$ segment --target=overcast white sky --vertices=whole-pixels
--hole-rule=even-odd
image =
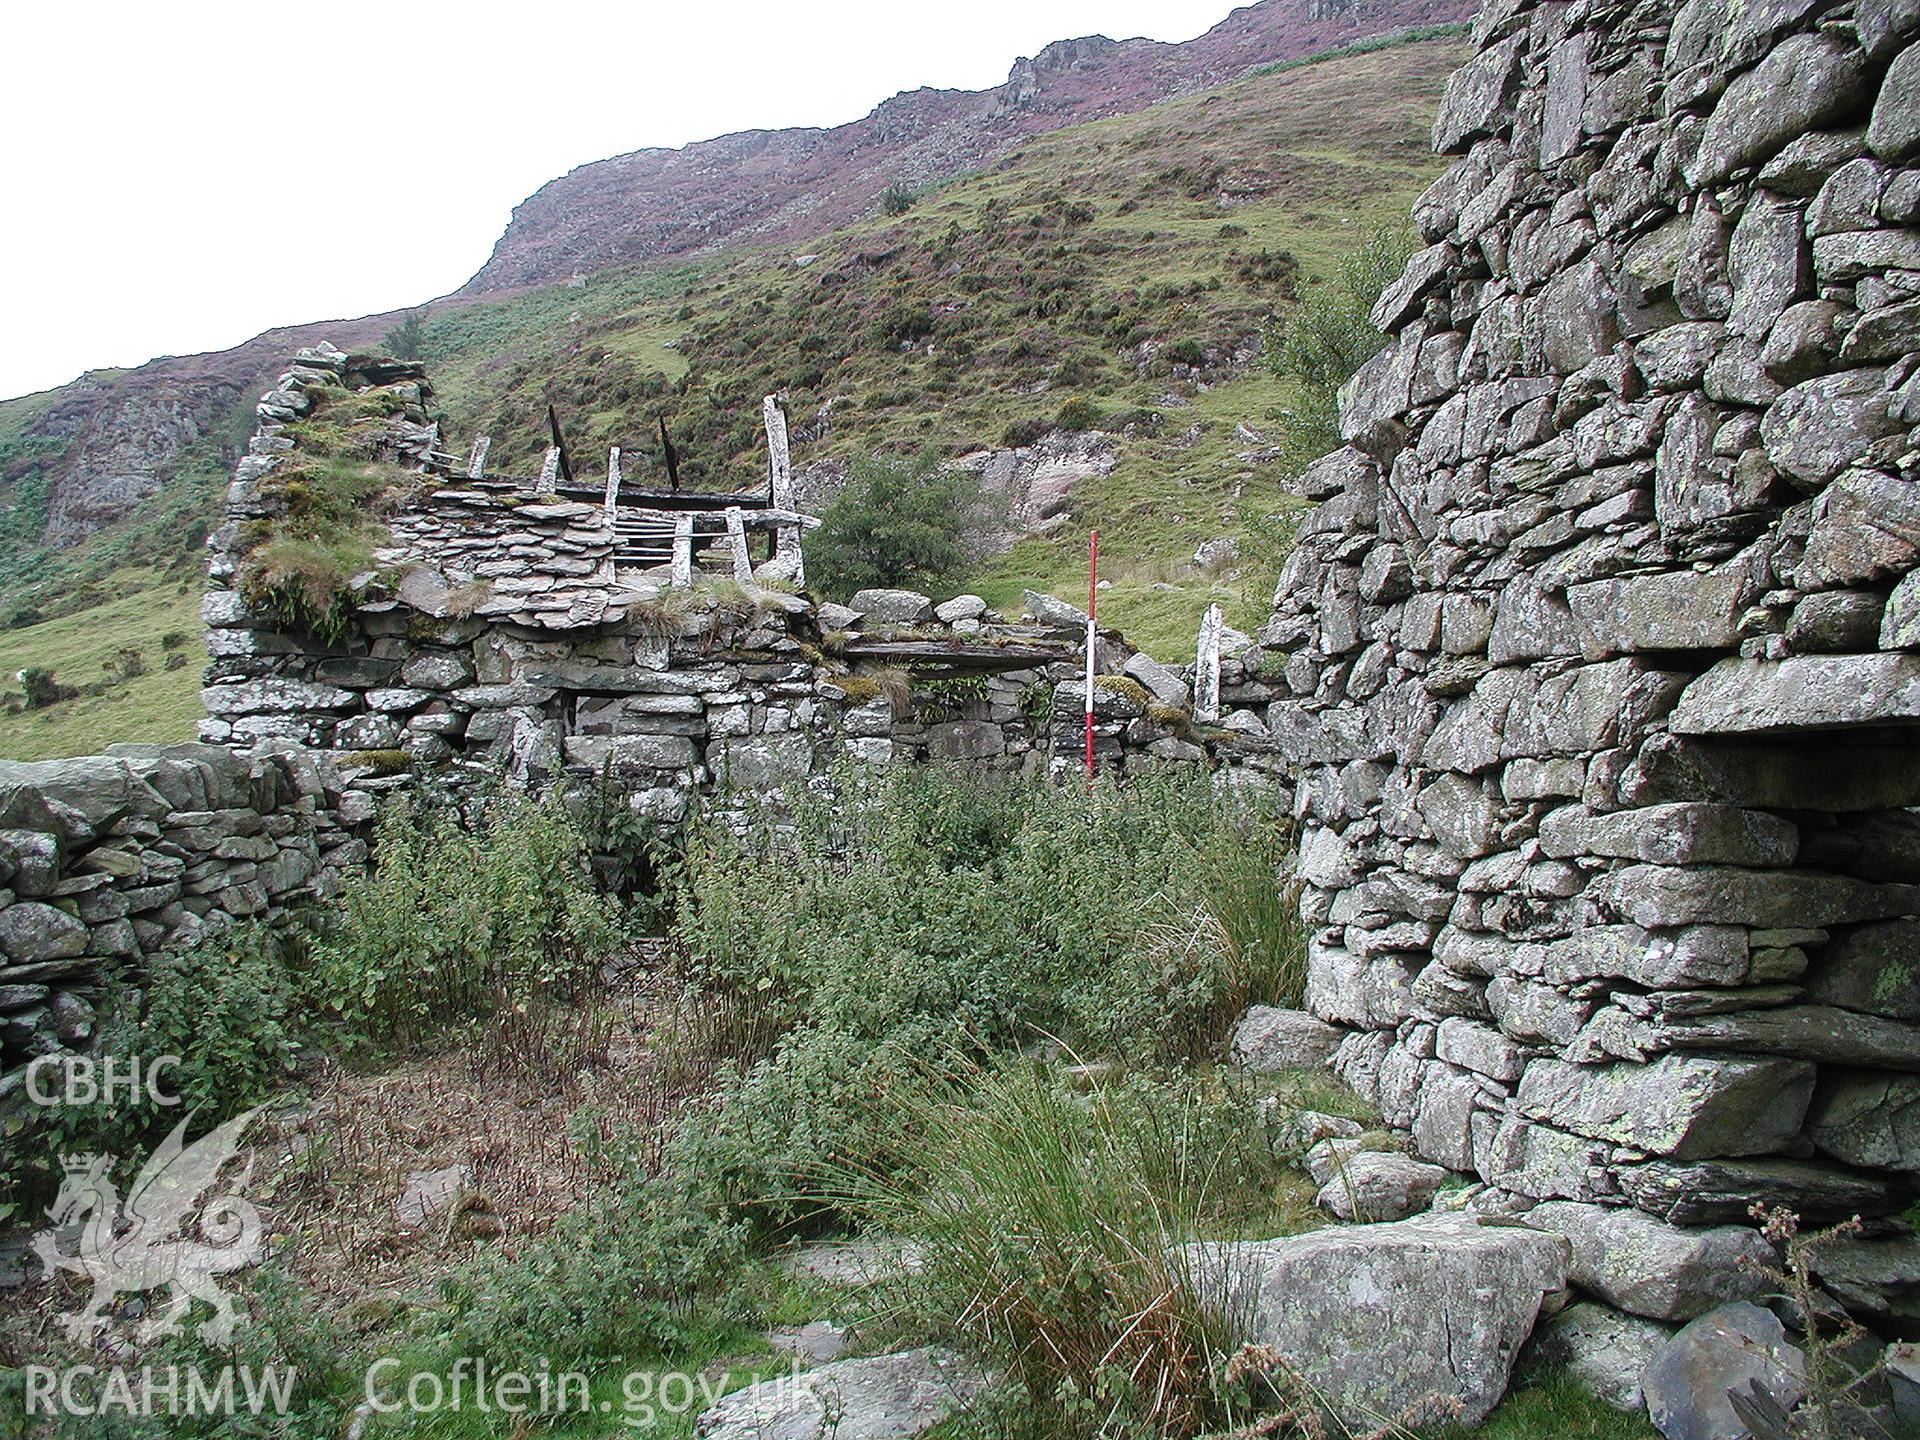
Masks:
[[[976,89],[1000,84],[1013,60],[1053,40],[1095,33],[1186,40],[1224,19],[1232,0],[817,0],[813,5],[746,0],[508,5],[422,1],[306,5],[208,0],[21,2],[0,6],[0,398],[61,384],[88,369],[231,346],[272,325],[373,313],[414,304],[457,288],[483,263],[515,203],[573,166],[646,146],[676,146],[738,129],[845,123],[896,92],[923,86]]]

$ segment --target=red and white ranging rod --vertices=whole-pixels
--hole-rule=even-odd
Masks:
[[[1090,786],[1094,777],[1094,731],[1097,591],[1098,535],[1097,529],[1090,532],[1089,563],[1089,599],[1086,641],[1085,681],[1085,772]]]

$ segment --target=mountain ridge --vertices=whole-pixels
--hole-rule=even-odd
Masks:
[[[982,91],[919,89],[894,95],[860,119],[839,126],[740,131],[674,149],[644,148],[577,167],[549,182],[517,206],[489,260],[454,296],[472,298],[569,279],[572,275],[747,243],[782,243],[834,228],[869,210],[890,185],[921,188],[998,160],[1037,134],[1131,111],[1222,84],[1251,70],[1392,30],[1468,19],[1477,6],[1457,0],[1262,0],[1235,10],[1204,34],[1184,43],[1091,36],[1059,40],[1014,63],[1004,84]],[[644,200],[631,217],[613,202]]]

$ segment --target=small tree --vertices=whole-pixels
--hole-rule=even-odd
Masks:
[[[889,184],[882,195],[881,200],[883,211],[889,216],[898,216],[907,212],[913,205],[916,197],[911,189],[900,183]]]
[[[979,498],[969,474],[942,470],[931,453],[911,459],[877,455],[855,462],[844,490],[824,511],[820,528],[808,544],[809,571],[825,593],[843,597],[865,588],[892,587],[915,583],[931,585],[956,573],[966,561],[965,537],[975,522]]]
[[[424,308],[408,312],[383,338],[382,347],[386,354],[398,359],[411,360],[422,358],[424,342],[424,324],[429,311]]]
[[[1369,312],[1381,292],[1400,274],[1412,249],[1411,238],[1403,230],[1377,227],[1342,258],[1334,275],[1313,288],[1269,348],[1273,371],[1296,387],[1297,405],[1281,413],[1288,471],[1294,474],[1339,445],[1337,393],[1341,385],[1385,344],[1385,337],[1369,322]]]
[[[51,670],[38,667],[27,667],[15,675],[22,688],[27,709],[44,708],[75,697],[77,693],[73,687],[59,683]]]

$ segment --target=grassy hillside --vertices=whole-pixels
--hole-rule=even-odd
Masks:
[[[1085,530],[1098,525],[1111,588],[1102,616],[1169,660],[1185,654],[1204,605],[1219,600],[1234,624],[1255,625],[1266,609],[1286,530],[1280,476],[1238,457],[1257,448],[1237,427],[1269,436],[1289,396],[1254,354],[1294,303],[1372,225],[1397,223],[1439,166],[1427,143],[1430,116],[1466,42],[1441,36],[1288,66],[1149,110],[1039,137],[995,167],[918,195],[903,214],[875,217],[794,251],[748,250],[611,273],[426,317],[423,345],[455,444],[491,433],[493,468],[532,472],[545,441],[545,407],[556,405],[580,457],[619,443],[629,476],[657,475],[656,419],[669,421],[689,483],[714,489],[748,486],[761,476],[759,397],[780,389],[801,432],[832,402],[828,433],[795,446],[797,463],[930,447],[947,456],[1032,439],[1063,418],[1125,434],[1113,473],[1075,488],[1070,522],[1050,537],[1025,540],[966,581],[998,604],[1014,605],[1023,586],[1083,597]],[[32,556],[0,585],[0,620],[27,604],[114,641],[145,611],[128,574],[137,566],[146,586],[192,578],[224,481],[217,463],[188,466],[138,520],[63,557]],[[79,704],[30,717],[0,716],[0,754],[94,745],[103,718]],[[64,681],[91,679],[92,655],[66,657],[46,623],[3,635],[8,666],[39,646]],[[125,739],[188,734],[191,707],[168,703],[148,713],[129,703]],[[1239,539],[1244,560],[1222,576],[1197,573],[1189,560],[1197,544],[1222,535]]]
[[[43,708],[0,711],[0,755],[13,759],[38,759],[95,752],[106,744],[123,741],[191,738],[203,713],[199,697],[201,671],[206,664],[199,614],[202,586],[197,577],[170,577],[129,566],[114,577],[120,593],[88,607],[32,625],[0,629],[0,675],[12,696],[20,692],[15,677],[28,666],[50,671],[58,683],[94,692]]]

